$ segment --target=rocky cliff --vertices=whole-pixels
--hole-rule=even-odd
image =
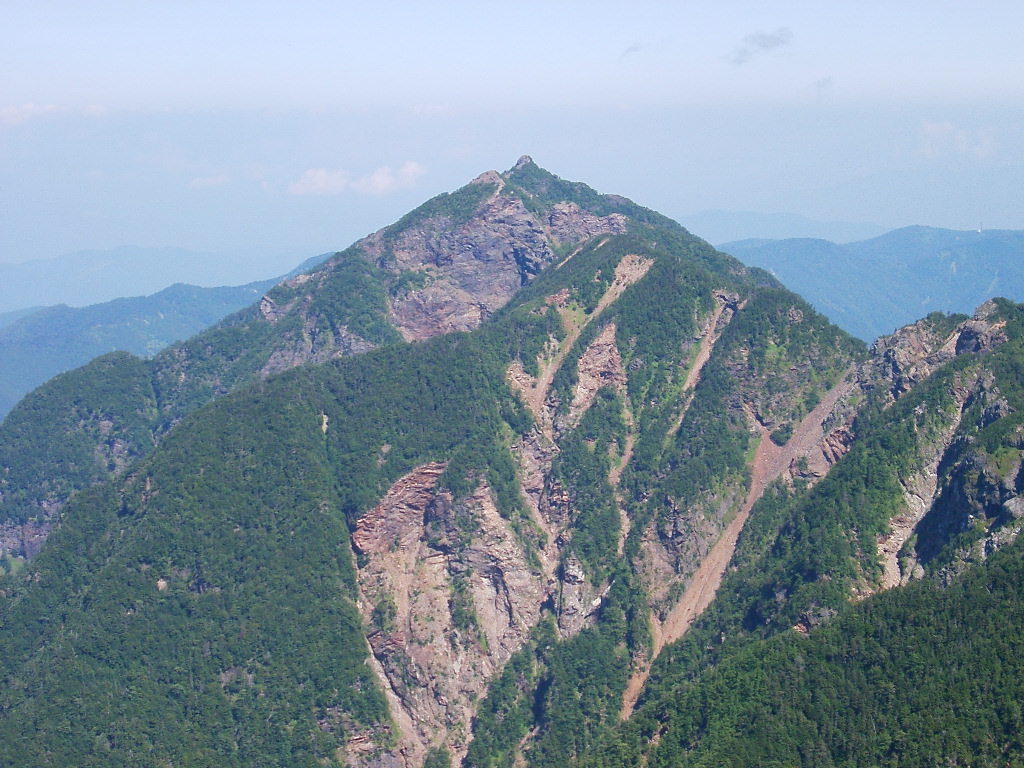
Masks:
[[[368,640],[401,733],[400,752],[411,765],[422,760],[428,748],[445,746],[461,759],[471,736],[472,716],[491,679],[526,640],[537,620],[549,586],[506,520],[499,515],[489,487],[482,483],[469,497],[457,500],[436,486],[443,464],[429,464],[418,468],[394,484],[379,504],[358,520],[352,541],[361,563],[359,574],[361,607],[370,632]]]

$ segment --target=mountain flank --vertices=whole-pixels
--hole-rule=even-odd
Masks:
[[[489,172],[269,292],[259,304],[150,360],[108,355],[37,390],[0,425],[3,508],[9,527],[51,531],[36,553],[9,548],[0,585],[0,765],[510,766],[736,764],[911,764],[909,740],[946,762],[1007,762],[1014,754],[1012,684],[976,685],[992,676],[953,677],[946,662],[928,695],[957,690],[973,717],[970,740],[943,739],[956,712],[912,721],[920,686],[894,691],[871,670],[879,655],[860,638],[914,639],[931,664],[938,615],[954,615],[988,584],[987,610],[1017,622],[1011,581],[1020,557],[1023,308],[1005,299],[986,303],[972,317],[932,315],[866,348],[762,271],[746,267],[654,212],[554,176],[524,157],[506,173]],[[984,626],[959,626],[948,638],[982,644],[1014,680],[1021,658]],[[843,740],[837,721],[863,725],[862,710],[888,719],[883,737]],[[861,618],[876,609],[885,615],[875,633]],[[817,687],[805,689],[799,669],[810,669]]]
[[[508,181],[492,171],[454,193],[437,196],[390,227],[360,241],[309,272],[282,282],[253,306],[235,314],[204,333],[169,348],[142,364],[147,376],[145,406],[133,407],[131,418],[118,417],[124,395],[110,369],[128,365],[134,378],[138,365],[116,356],[56,379],[27,398],[0,427],[0,463],[8,469],[0,481],[0,517],[21,523],[50,514],[73,492],[121,470],[110,454],[143,455],[185,414],[236,387],[302,364],[320,362],[401,341],[476,327],[560,253],[564,259],[584,236],[624,230],[624,211],[641,220],[669,221],[622,198],[602,196],[582,185],[563,182],[524,158],[507,175]],[[101,399],[92,400],[82,392],[96,393]]]
[[[26,393],[58,374],[78,367],[103,354],[117,350],[123,350],[142,357],[150,356],[176,341],[189,337],[255,301],[277,281],[267,280],[236,287],[206,288],[184,285],[173,285],[151,296],[117,299],[107,303],[78,308],[64,305],[37,309],[0,329],[0,418],[6,415]]]

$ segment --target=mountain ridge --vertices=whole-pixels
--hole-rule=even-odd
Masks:
[[[404,332],[412,337],[475,327],[557,254],[533,212],[527,210],[524,199],[556,222],[550,232],[583,236],[608,225],[622,229],[614,211],[625,210],[660,222],[669,221],[624,199],[599,195],[584,185],[567,183],[542,170],[525,155],[510,172],[516,188],[503,196],[488,187],[498,175],[492,171],[454,193],[437,196],[402,219],[329,258],[314,270],[288,279],[267,293],[258,305],[241,310],[206,332],[161,352],[145,365],[150,368],[157,415],[146,431],[134,426],[118,438],[126,444],[115,450],[144,453],[182,415],[241,384],[298,365],[366,351],[384,343],[396,343]],[[80,485],[54,482],[47,489],[12,488],[10,478],[0,479],[0,515],[22,520],[36,514],[35,510],[53,508]],[[17,407],[0,429],[24,434],[19,408],[31,414],[53,398],[45,388]],[[46,474],[61,477],[60,466],[87,466],[94,462],[80,450],[73,455],[55,455]],[[583,205],[613,211],[602,219],[575,204],[554,210],[562,193],[579,195]],[[422,263],[416,271],[403,266],[403,247],[420,255]],[[455,226],[454,234],[431,242],[431,227]],[[479,227],[470,219],[489,194],[497,200],[483,205]],[[498,269],[498,274],[483,280],[477,262]],[[740,265],[719,254],[712,263],[742,270]],[[94,431],[90,440],[101,445],[109,438]],[[50,392],[62,389],[64,380],[53,380]],[[476,302],[469,293],[474,290],[487,292]],[[34,452],[20,438],[17,450]],[[65,423],[65,417],[54,415],[50,423]],[[98,466],[99,476],[110,476]]]
[[[237,253],[208,253],[173,247],[153,248],[134,246],[122,246],[112,249],[83,251],[47,258],[0,265],[0,308],[15,310],[31,306],[66,304],[73,307],[82,307],[123,297],[153,293],[179,282],[208,287],[230,286],[258,281],[287,272],[302,257],[251,250]]]
[[[202,288],[181,284],[172,285],[150,296],[115,299],[107,303],[78,308],[61,305],[37,309],[0,329],[0,419],[28,392],[58,374],[78,367],[107,352],[123,350],[142,357],[149,357],[175,341],[190,336],[254,301],[276,281],[266,280],[242,286],[226,288]]]
[[[751,238],[770,239],[818,238],[841,243],[858,241],[884,234],[887,228],[871,222],[818,221],[799,214],[787,213],[762,213],[720,210],[706,210],[696,213],[680,216],[679,221],[685,226],[719,247],[723,244]]]
[[[715,689],[714,669],[733,670],[796,635],[817,638],[897,581],[961,580],[986,571],[985,552],[1015,557],[1024,396],[1018,373],[1024,309],[1006,300],[988,302],[971,318],[932,315],[866,348],[762,271],[743,266],[658,214],[556,177],[524,158],[514,168],[432,201],[311,273],[268,292],[269,305],[250,308],[153,362],[112,355],[50,384],[0,427],[5,509],[46,510],[53,532],[37,556],[1,579],[0,761],[10,764],[114,764],[440,766],[666,765],[686,754],[693,699]],[[716,547],[725,550],[684,634],[662,635]],[[908,538],[892,546],[920,482],[937,460],[935,490]],[[51,452],[74,438],[82,451],[53,464]],[[72,721],[65,707],[81,699],[93,704]],[[496,280],[481,285],[480,263],[491,263]],[[730,733],[729,714],[716,711],[713,726]],[[428,322],[444,332],[416,339]],[[373,346],[354,355],[353,338]]]
[[[1012,230],[952,230],[912,225],[870,239],[840,245],[828,241],[803,238],[775,241],[744,241],[723,244],[721,248],[755,265],[768,269],[852,334],[869,341],[915,321],[919,317],[933,311],[971,313],[986,300],[1002,295],[1015,300],[1024,299],[1024,275],[1020,266],[1024,248],[1024,233]]]

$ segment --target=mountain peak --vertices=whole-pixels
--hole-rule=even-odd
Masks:
[[[470,184],[478,185],[485,184],[495,184],[502,185],[503,181],[499,173],[494,170],[488,170],[478,176],[471,181]]]
[[[518,170],[530,165],[535,165],[535,164],[531,156],[523,154],[518,160],[512,170]]]

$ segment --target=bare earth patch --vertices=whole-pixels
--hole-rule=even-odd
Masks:
[[[841,382],[826,394],[812,412],[803,419],[791,438],[784,446],[777,446],[771,440],[766,429],[749,414],[751,420],[761,433],[761,439],[755,454],[751,471],[751,484],[744,504],[698,568],[679,603],[671,610],[663,623],[659,623],[655,616],[651,616],[654,645],[650,662],[635,673],[629,682],[625,693],[621,717],[626,720],[631,714],[650,672],[651,666],[664,646],[681,638],[714,598],[734,551],[740,533],[754,504],[760,499],[768,485],[788,470],[792,462],[814,449],[824,437],[823,424],[841,398],[856,385],[845,377]]]
[[[553,441],[554,435],[552,416],[546,407],[546,402],[554,376],[585,327],[602,313],[604,309],[621,296],[625,289],[645,276],[653,263],[653,260],[629,254],[622,258],[616,268],[613,282],[599,301],[594,311],[579,322],[570,310],[559,307],[559,312],[566,327],[567,334],[553,354],[542,361],[540,375],[535,379],[526,372],[518,361],[513,362],[507,374],[510,385],[519,392],[547,438]]]

